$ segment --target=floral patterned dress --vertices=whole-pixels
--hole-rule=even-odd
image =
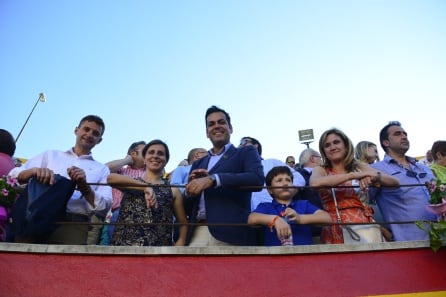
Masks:
[[[173,202],[173,194],[170,187],[158,187],[154,186],[153,188],[157,198],[158,204],[158,209],[153,207],[147,208],[143,191],[129,190],[124,192],[119,215],[112,238],[112,245],[127,246],[168,246],[172,245]],[[156,225],[143,225],[148,223],[157,223]],[[169,183],[165,181],[166,186]],[[158,223],[167,223],[165,225]]]
[[[350,222],[355,223],[367,223],[374,222],[373,215],[373,208],[368,205],[366,201],[362,202],[361,201],[358,188],[339,188],[335,188],[335,193],[342,223]],[[333,244],[344,243],[341,228],[337,225],[322,227],[321,239],[321,243],[328,243]],[[324,190],[319,193],[324,210],[328,212],[332,218],[332,222],[337,222],[336,208],[331,190]],[[352,186],[352,181],[346,181],[338,186]],[[338,174],[331,169],[327,169],[327,173],[331,175]]]

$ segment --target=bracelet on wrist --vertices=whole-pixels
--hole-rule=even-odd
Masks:
[[[273,228],[275,225],[276,221],[280,218],[279,216],[275,216],[272,221],[268,224],[268,228],[269,227],[271,232],[273,232]]]
[[[378,189],[381,185],[381,172],[377,172],[377,175],[375,183],[375,187],[378,187]]]
[[[376,181],[380,183],[381,181],[381,172],[377,172],[377,176]]]

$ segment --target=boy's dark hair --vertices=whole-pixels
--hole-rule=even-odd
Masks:
[[[95,122],[98,125],[102,127],[102,132],[101,136],[104,134],[105,130],[105,126],[104,122],[99,116],[93,115],[88,115],[84,117],[80,120],[78,127],[80,127],[81,126],[83,122],[87,121],[91,122]]]
[[[231,120],[229,114],[224,110],[214,105],[210,107],[209,107],[206,112],[205,117],[205,123],[207,127],[207,117],[211,114],[217,112],[222,112],[225,116],[229,126],[230,127],[232,128]]]
[[[277,167],[273,167],[267,174],[265,179],[266,185],[267,186],[271,186],[273,178],[280,174],[284,174],[288,175],[291,179],[292,182],[293,180],[293,175],[291,172],[290,168],[287,166],[275,166]]]
[[[160,145],[164,146],[164,147],[166,151],[166,165],[169,160],[170,156],[170,154],[169,149],[166,143],[161,140],[157,139],[155,139],[146,144],[142,152],[143,156],[145,156],[147,151],[150,146],[159,144]]]

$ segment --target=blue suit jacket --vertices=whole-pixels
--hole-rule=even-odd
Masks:
[[[214,223],[233,224],[246,224],[248,216],[250,212],[251,196],[251,191],[260,191],[264,183],[263,169],[260,158],[255,147],[251,146],[235,148],[232,144],[221,158],[209,172],[209,174],[217,174],[220,180],[221,186],[216,188],[211,188],[204,190],[204,194],[206,210],[206,221],[210,224]],[[255,245],[255,230],[247,226],[209,226],[210,233],[217,239],[221,241],[236,245]],[[186,209],[190,222],[196,222],[196,218],[198,210],[198,206],[201,195],[185,198]],[[206,169],[211,156],[207,156],[194,162],[192,166],[191,171],[195,169]],[[194,226],[190,226],[187,239],[188,244],[194,231]],[[250,186],[251,188],[239,189],[241,186]],[[255,186],[260,188],[253,188]]]
[[[73,181],[55,173],[55,182],[52,186],[39,183],[34,177],[30,179],[26,187],[15,203],[11,210],[10,230],[13,234],[8,237],[12,241],[14,236],[29,237],[33,239],[35,243],[43,243],[47,238],[57,227],[55,222],[64,220],[67,202],[71,197],[75,189],[76,185]]]

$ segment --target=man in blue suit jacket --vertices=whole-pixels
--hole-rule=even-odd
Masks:
[[[205,120],[207,137],[212,141],[213,148],[209,151],[209,155],[198,160],[193,163],[186,190],[185,206],[190,222],[199,222],[209,224],[209,228],[205,226],[196,228],[190,226],[187,242],[195,246],[232,244],[233,245],[255,245],[255,230],[247,226],[239,226],[246,223],[250,212],[251,196],[252,191],[260,191],[264,183],[263,169],[260,157],[253,146],[235,148],[230,142],[230,135],[233,131],[229,114],[225,111],[215,106],[211,106],[206,112]],[[223,224],[218,226],[211,224]]]

